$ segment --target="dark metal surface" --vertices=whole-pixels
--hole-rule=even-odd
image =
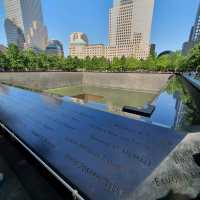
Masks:
[[[153,113],[155,109],[155,106],[151,105],[149,105],[145,108],[142,108],[142,109],[130,106],[124,106],[122,110],[124,112],[125,112],[138,115],[146,117],[151,117],[151,116]]]
[[[83,106],[45,95],[6,86],[0,86],[0,121],[39,156],[42,160],[48,164],[67,181],[69,181],[73,184],[90,199],[99,200],[105,199],[114,200],[124,200],[129,198],[135,190],[151,173],[184,137],[169,129],[147,124],[145,123],[89,108]]]

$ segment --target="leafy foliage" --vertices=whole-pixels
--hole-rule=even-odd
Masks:
[[[200,44],[198,44],[191,50],[190,54],[189,54],[186,62],[188,67],[189,67],[190,70],[195,70],[200,71]]]
[[[159,57],[156,57],[156,55],[150,55],[147,59],[143,60],[137,60],[136,58],[130,57],[115,58],[111,61],[103,57],[100,58],[94,57],[93,58],[87,57],[85,59],[81,59],[74,57],[68,56],[67,58],[63,57],[46,55],[45,53],[36,53],[31,50],[23,50],[19,49],[15,44],[11,44],[5,53],[0,53],[0,67],[1,71],[65,71],[88,71],[111,72],[118,72],[147,71],[178,72],[176,71],[200,70],[200,44],[194,47],[188,56],[184,57],[180,52],[176,52],[172,54]]]
[[[169,82],[165,90],[168,94],[175,95],[175,97],[181,101],[184,107],[184,114],[182,120],[181,118],[181,123],[180,127],[183,127],[183,124],[186,128],[187,127],[191,126],[191,124],[195,125],[199,125],[200,121],[200,115],[198,107],[199,98],[195,91],[193,90],[189,90],[189,88],[184,84],[183,83],[184,79],[180,76],[174,76]]]

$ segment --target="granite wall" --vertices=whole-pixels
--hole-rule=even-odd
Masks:
[[[85,73],[83,77],[83,83],[87,85],[96,86],[116,88],[119,88],[131,90],[137,90],[142,91],[157,92],[161,90],[166,84],[171,75],[172,74],[162,74],[142,73]]]
[[[43,90],[52,88],[56,88],[75,85],[82,85],[82,84],[90,86],[98,86],[112,88],[118,88],[132,90],[146,91],[153,92],[157,92],[161,90],[166,84],[171,74],[164,74],[142,73],[93,73],[83,72],[85,73],[79,72],[22,72],[16,73],[0,73],[0,82],[4,82],[20,86],[24,86],[30,88],[38,89]]]
[[[82,84],[83,76],[81,72],[74,73],[72,72],[20,72],[18,73],[0,73],[0,82],[4,82],[9,83],[20,86],[23,86],[28,88],[32,88],[36,89],[43,90],[51,88],[56,88],[75,85],[80,85]]]

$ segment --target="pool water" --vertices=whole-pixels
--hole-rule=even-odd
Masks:
[[[153,103],[156,107],[155,111],[151,117],[144,120],[151,123],[156,123],[167,127],[186,132],[195,132],[200,131],[200,92],[190,84],[183,78],[178,76],[171,79],[166,87],[158,96]]]
[[[146,93],[142,92],[125,90],[119,89],[103,88],[99,87],[81,86],[74,86],[70,87],[67,87],[55,89],[52,89],[48,90],[48,92],[65,96],[69,96],[74,98],[77,99],[77,102],[91,104],[96,102],[99,106],[99,104],[104,104],[107,108],[106,110],[113,112],[122,110],[123,105],[124,106],[128,106],[143,107],[145,104],[153,102],[153,101],[157,95],[156,93]]]
[[[145,121],[148,123],[156,124],[162,126],[178,130],[185,132],[200,131],[200,92],[193,87],[180,76],[177,76],[170,79],[166,87],[158,94],[154,93],[147,93],[135,91],[131,91],[116,89],[96,87],[75,86],[48,90],[48,92],[65,96],[64,99],[78,103],[97,109],[111,112]],[[122,112],[123,105],[124,106],[144,107],[148,103],[155,105],[155,110],[150,118],[138,116]]]

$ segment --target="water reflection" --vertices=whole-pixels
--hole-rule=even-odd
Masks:
[[[9,90],[8,87],[0,83],[0,92],[1,96],[2,94],[6,95],[9,94]]]
[[[52,96],[46,93],[42,93],[44,94],[41,96],[44,102],[51,105],[61,105],[63,102],[62,98],[56,97],[57,96]]]
[[[68,87],[56,89],[49,90],[46,92],[48,92],[65,96],[70,96],[74,97],[76,96],[80,99],[81,96],[84,96],[81,94],[88,94],[90,95],[87,103],[90,102],[95,102],[105,104],[112,110],[118,108],[117,110],[121,110],[121,108],[125,105],[133,106],[138,107],[142,107],[147,103],[152,102],[155,97],[158,94],[154,93],[152,93],[133,91],[119,89],[107,88],[96,87],[86,86],[71,86],[73,87]]]
[[[200,93],[183,79],[180,77],[175,77],[170,83],[166,89],[168,93],[173,95],[177,94],[177,114],[176,127],[178,128],[192,126],[196,125],[200,125]]]
[[[196,132],[200,130],[200,93],[193,87],[189,84],[182,78],[180,76],[176,76],[171,79],[168,83],[167,87],[156,97],[156,94],[122,90],[116,89],[95,87],[91,87],[79,86],[49,90],[48,92],[59,94],[66,96],[75,96],[78,98],[64,97],[65,99],[86,105],[87,106],[97,109],[111,112],[127,116],[132,118],[136,118],[151,123],[186,132]],[[143,107],[148,103],[152,103],[156,108],[154,112],[150,118],[147,118],[122,112],[122,107],[125,106]],[[90,94],[90,96],[84,96],[79,94]],[[88,100],[80,100],[80,97],[86,99]]]
[[[81,95],[77,95],[73,96],[73,98],[77,98],[78,99],[83,100],[84,103],[87,103],[91,101],[98,101],[104,98],[105,97],[97,95],[89,94],[79,94]]]
[[[157,123],[168,126],[168,127],[178,129],[176,130],[190,131],[195,127],[197,127],[197,130],[200,130],[197,126],[200,125],[200,93],[183,79],[183,78],[177,76],[171,79],[168,84],[164,91],[162,91],[160,95],[158,97],[154,102],[156,106],[156,110],[150,119],[145,119],[148,121],[153,123]]]

